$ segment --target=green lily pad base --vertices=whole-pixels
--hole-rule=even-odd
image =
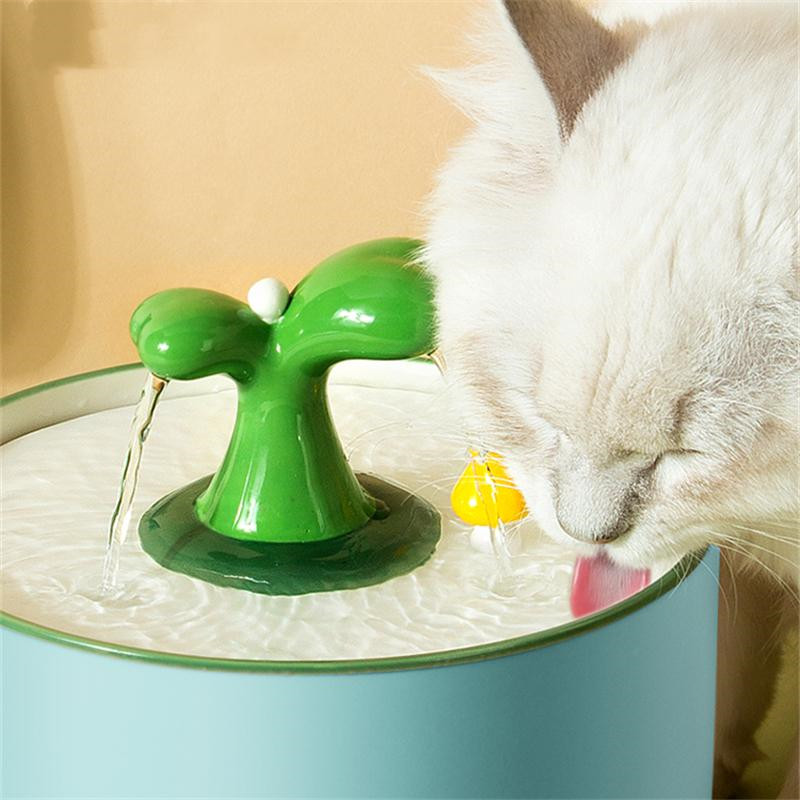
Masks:
[[[162,498],[143,515],[139,525],[139,535],[144,550],[156,561],[169,570],[189,575],[211,583],[269,595],[295,595],[357,588],[381,583],[412,571],[430,558],[440,537],[441,523],[439,512],[427,501],[377,477],[359,473],[357,478],[366,491],[388,508],[388,513],[377,514],[361,528],[333,539],[306,543],[280,543],[248,542],[221,535],[203,525],[196,516],[193,502],[207,488],[212,476],[207,476]]]

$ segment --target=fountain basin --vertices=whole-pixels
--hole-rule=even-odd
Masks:
[[[166,796],[241,797],[710,797],[714,706],[717,582],[717,552],[709,549],[701,559],[684,559],[635,596],[599,613],[532,632],[461,647],[444,647],[373,658],[204,657],[200,644],[190,653],[87,636],[67,619],[37,615],[3,604],[3,796],[160,797]],[[4,400],[4,441],[88,414],[134,404],[145,373],[136,365],[55,382]],[[335,380],[355,386],[378,382],[386,387],[437,394],[431,365],[416,363],[350,366]],[[209,391],[209,384],[191,383],[172,388],[188,398]],[[405,612],[413,625],[413,606],[406,602]]]

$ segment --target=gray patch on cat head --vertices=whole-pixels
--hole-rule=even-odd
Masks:
[[[572,0],[503,0],[510,19],[533,59],[556,107],[563,139],[567,138],[583,105],[597,90],[606,78],[630,53],[638,30],[632,25],[613,31],[607,29],[589,14],[587,10]]]

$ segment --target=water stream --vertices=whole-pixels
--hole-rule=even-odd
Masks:
[[[133,501],[135,496],[143,452],[143,447],[150,429],[158,401],[168,381],[149,373],[135,410],[121,482],[116,504],[110,520],[101,586],[101,594],[109,594],[116,586],[121,548],[127,537],[131,519]]]

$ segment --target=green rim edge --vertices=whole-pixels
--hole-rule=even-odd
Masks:
[[[590,630],[598,629],[643,607],[678,586],[699,564],[708,548],[685,556],[663,576],[638,593],[604,610],[544,631],[490,643],[423,654],[355,660],[282,661],[212,658],[151,650],[106,642],[45,627],[0,610],[0,626],[59,644],[88,650],[92,652],[170,666],[227,671],[304,674],[377,672],[459,665],[517,654],[560,642]],[[143,367],[140,363],[132,363],[74,375],[34,386],[0,398],[0,407],[45,391],[70,383]]]
[[[50,390],[64,385],[115,373],[136,369],[146,369],[141,362],[131,362],[124,364],[85,372],[52,380],[26,388],[0,398],[0,407],[4,406],[44,391]]]

